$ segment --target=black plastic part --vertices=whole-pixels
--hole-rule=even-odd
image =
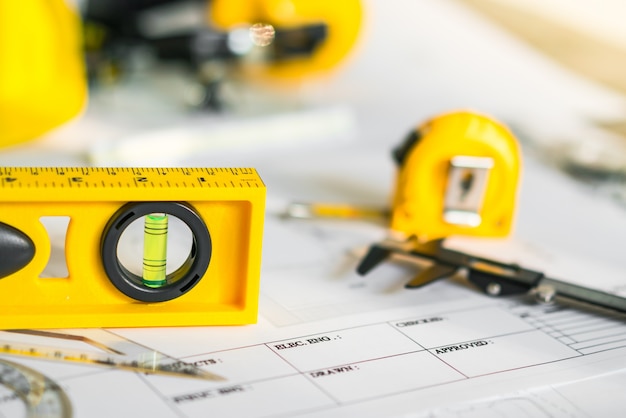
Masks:
[[[328,37],[328,28],[326,24],[322,23],[306,25],[291,28],[276,28],[274,41],[271,45],[272,51],[272,60],[279,61],[283,61],[300,56],[311,56],[315,51]]]
[[[393,149],[392,156],[397,165],[400,167],[403,165],[409,153],[419,142],[421,138],[421,132],[417,130],[412,130],[400,145]]]
[[[372,245],[366,255],[357,267],[357,273],[361,275],[365,275],[383,261],[387,259],[391,255],[392,251],[389,249],[376,245]]]
[[[33,258],[35,254],[35,246],[31,238],[21,231],[9,225],[0,222],[0,278],[10,275],[24,268]]]
[[[161,302],[174,299],[190,291],[203,277],[208,267],[212,252],[212,242],[209,232],[205,223],[192,207],[186,204],[175,202],[140,202],[126,204],[115,213],[107,224],[103,233],[101,243],[101,255],[105,272],[115,287],[127,296],[136,300],[144,302]],[[121,236],[126,228],[135,220],[151,213],[166,213],[175,216],[187,225],[193,234],[193,243],[189,256],[180,268],[167,276],[167,285],[155,288],[145,286],[140,277],[128,271],[119,261],[117,254],[117,247]]]
[[[500,286],[499,291],[495,296],[504,296],[522,294],[527,293],[533,286],[516,279],[509,279],[499,275],[489,273],[482,271],[470,270],[468,274],[468,280],[474,284],[486,293],[489,294],[488,289],[491,284],[497,284]]]

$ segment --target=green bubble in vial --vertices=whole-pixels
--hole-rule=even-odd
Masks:
[[[167,248],[168,218],[167,214],[150,214],[145,217],[144,230],[143,274],[142,279],[143,284],[149,287],[156,288],[160,287],[166,284],[166,268]]]

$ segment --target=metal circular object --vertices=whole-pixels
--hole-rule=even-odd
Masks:
[[[554,286],[548,285],[540,285],[534,289],[534,295],[537,301],[547,304],[553,302],[556,295],[556,290]]]
[[[5,386],[15,394],[24,404],[28,418],[39,418],[43,417],[56,418],[71,418],[73,415],[71,403],[67,395],[61,387],[55,382],[46,376],[35,370],[26,366],[3,359],[0,359],[0,385]]]
[[[486,289],[487,293],[492,296],[497,296],[501,293],[502,289],[500,284],[495,282],[490,282],[492,283],[489,283]]]
[[[269,24],[263,23],[254,23],[249,29],[249,35],[251,40],[253,44],[257,46],[264,47],[270,45],[274,41],[275,35],[275,30],[273,26]]]
[[[146,302],[161,302],[174,299],[188,292],[200,281],[207,269],[211,258],[212,248],[212,241],[206,225],[202,219],[192,207],[186,204],[175,202],[140,202],[126,204],[116,212],[108,222],[101,239],[101,256],[105,272],[115,287],[127,296],[136,300]],[[193,236],[193,243],[189,254],[185,262],[174,272],[166,276],[164,284],[155,287],[147,285],[143,278],[131,272],[121,264],[117,254],[118,243],[125,229],[138,218],[155,213],[171,214],[186,224]]]

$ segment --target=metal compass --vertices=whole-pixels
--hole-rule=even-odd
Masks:
[[[14,393],[14,395],[22,401],[26,409],[26,416],[29,418],[69,418],[73,416],[72,411],[72,407],[68,397],[61,387],[55,382],[46,376],[39,372],[26,366],[3,359],[0,359],[0,384],[6,387]]]

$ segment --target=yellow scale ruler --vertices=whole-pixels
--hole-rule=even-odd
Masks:
[[[249,168],[98,168],[76,167],[1,167],[0,173],[0,328],[52,328],[242,324],[255,322],[257,315],[261,251],[265,198],[265,187],[256,170]],[[65,243],[65,257],[68,273],[67,277],[40,278],[50,257],[51,242],[41,217],[69,217]],[[176,270],[166,274],[168,219],[177,218],[192,232],[192,243],[187,257]],[[144,248],[137,251],[143,259],[144,272],[133,272],[119,260],[118,243],[130,224],[145,219]]]
[[[25,415],[29,418],[69,418],[73,416],[73,408],[69,397],[61,385],[32,367],[34,363],[29,366],[4,358],[8,356],[26,357],[36,361],[45,361],[49,360],[96,366],[134,372],[211,381],[225,381],[224,378],[191,364],[171,357],[128,340],[109,331],[101,329],[84,329],[80,330],[20,330],[0,331],[0,384],[12,392],[12,396],[4,398],[4,402],[20,402],[26,408]],[[74,343],[74,348],[67,348],[70,343]],[[75,343],[80,343],[79,349]]]

